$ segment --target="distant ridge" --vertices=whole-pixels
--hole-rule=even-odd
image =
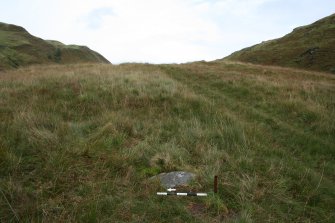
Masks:
[[[328,16],[309,25],[296,28],[290,33],[281,38],[262,42],[262,43],[243,49],[232,54],[224,59],[237,61],[248,62],[258,64],[282,66],[293,67],[305,69],[322,71],[335,73],[335,14]]]
[[[82,63],[111,63],[100,54],[92,50],[85,46],[71,45],[66,45],[60,42],[51,40],[44,40],[30,34],[22,27],[10,24],[0,22],[0,70],[11,68],[16,68],[27,65],[36,64],[50,64],[55,63],[59,64]]]

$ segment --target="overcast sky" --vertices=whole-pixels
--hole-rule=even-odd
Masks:
[[[262,41],[280,37],[292,31],[295,27],[308,24],[335,12],[335,0],[329,0],[53,0],[0,0],[0,21],[23,26],[33,35],[46,39],[58,40],[66,44],[86,45],[100,53],[113,63],[132,62],[171,63],[179,63],[200,60],[212,60],[224,57],[235,51]]]

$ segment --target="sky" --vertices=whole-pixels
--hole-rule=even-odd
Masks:
[[[335,13],[335,0],[0,0],[0,21],[21,26],[33,35],[45,39],[57,40],[67,44],[85,45],[103,55],[111,62],[115,64],[127,62],[166,63],[180,63],[203,60],[209,61],[225,57],[237,50],[271,39],[278,38],[290,32],[296,27],[309,24],[319,19]]]

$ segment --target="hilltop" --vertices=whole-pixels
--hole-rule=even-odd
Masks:
[[[223,59],[237,61],[248,62],[258,64],[282,66],[292,67],[305,69],[322,71],[335,73],[335,13],[329,16],[315,22],[313,24],[297,28],[290,33],[281,38],[267,41],[261,43],[241,50],[234,53]]]
[[[6,71],[0,77],[0,222],[232,222],[335,222],[335,111],[335,76],[322,73],[225,61],[207,63],[203,62],[179,65],[128,64],[124,65],[89,64],[34,66]],[[209,193],[209,197],[157,197],[156,192],[165,190],[156,182],[149,179],[154,175],[175,170],[183,170],[195,173],[198,177],[186,190]],[[212,193],[214,174],[219,176],[219,194]]]
[[[110,62],[101,55],[85,46],[71,45],[66,45],[58,41],[46,40],[36,37],[30,34],[23,28],[19,26],[3,23],[0,22],[0,70],[11,68],[16,68],[22,66],[36,64],[50,64],[54,63],[59,64],[82,63],[108,63]]]

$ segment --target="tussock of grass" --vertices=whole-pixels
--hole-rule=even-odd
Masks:
[[[258,66],[227,62],[229,63],[200,63],[158,66],[134,64],[120,65],[78,65],[30,67],[0,74],[0,189],[0,221],[13,222],[18,218],[22,221],[91,222],[258,222],[268,221],[332,222],[335,218],[332,208],[335,204],[334,171],[334,77],[327,75],[294,70]],[[161,190],[159,183],[148,179],[159,173],[174,170],[187,170],[197,174],[197,178],[188,189],[211,192],[214,175],[220,175],[219,194],[203,198],[156,197],[155,192]]]

